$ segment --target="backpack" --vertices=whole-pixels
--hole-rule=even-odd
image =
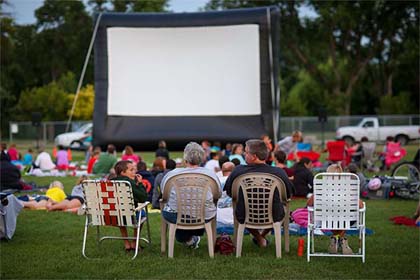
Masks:
[[[215,245],[215,252],[220,252],[220,254],[225,255],[230,255],[235,252],[235,247],[230,237],[227,233],[223,232],[219,237],[217,237]]]
[[[306,228],[308,224],[308,212],[307,208],[299,208],[297,209],[291,213],[291,216],[297,225],[298,223],[298,225]]]

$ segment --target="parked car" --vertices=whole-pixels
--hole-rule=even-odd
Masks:
[[[60,134],[55,137],[55,144],[56,146],[60,145],[66,148],[76,149],[80,149],[82,150],[86,149],[89,145],[91,140],[91,135],[92,131],[93,123],[87,123],[79,128],[79,129],[73,132],[66,133]]]
[[[351,126],[341,127],[337,129],[336,134],[336,138],[344,140],[349,143],[353,143],[355,141],[360,141],[362,137],[367,137],[369,141],[375,142],[377,141],[384,142],[388,136],[393,136],[395,140],[399,142],[403,145],[407,144],[411,140],[420,139],[420,126],[416,125],[394,126],[380,126],[379,123],[378,118],[374,117],[363,118],[359,124],[355,126]]]

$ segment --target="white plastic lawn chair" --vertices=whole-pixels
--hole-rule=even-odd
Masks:
[[[234,214],[234,236],[233,241],[236,246],[236,257],[240,257],[242,252],[242,245],[244,232],[245,228],[260,229],[274,229],[275,237],[276,257],[280,259],[282,254],[281,227],[284,229],[285,241],[285,251],[289,253],[289,210],[286,187],[283,181],[276,176],[266,173],[261,173],[251,172],[239,176],[233,181],[232,192],[233,209],[235,213],[236,206],[239,196],[239,190],[241,189],[243,193],[245,210],[245,220],[243,224],[239,223]],[[280,200],[284,206],[285,216],[282,221],[274,222],[272,213],[274,192],[277,188],[280,196]]]
[[[139,204],[137,208],[134,205],[133,195],[131,186],[128,181],[110,181],[86,180],[82,182],[85,199],[85,204],[86,218],[82,251],[82,255],[86,258],[88,258],[85,251],[86,249],[87,236],[89,227],[94,226],[97,228],[97,238],[98,244],[105,239],[113,239],[136,240],[136,246],[135,253],[132,259],[137,257],[140,239],[150,244],[150,231],[149,222],[147,218],[147,206],[148,202]],[[105,236],[100,236],[100,226],[108,226],[121,227],[119,226],[137,228],[137,237]],[[148,239],[140,238],[141,226],[146,221]],[[146,212],[146,217],[141,215],[143,208]],[[138,221],[135,215],[138,211],[140,213]]]
[[[362,210],[359,207],[359,191],[360,183],[357,175],[349,173],[320,173],[315,176],[313,185],[314,195],[314,203],[313,207],[308,207],[307,255],[307,261],[310,262],[310,257],[317,256],[342,257],[358,257],[362,258],[362,262],[365,262],[365,214],[366,208],[364,202]],[[315,251],[315,246],[314,231],[321,230],[359,230],[359,246],[358,251],[350,255],[338,254],[332,254]]]
[[[211,177],[207,175],[199,173],[182,173],[169,178],[163,187],[162,199],[160,201],[161,210],[163,210],[169,199],[173,187],[176,191],[177,207],[177,220],[176,224],[169,223],[161,216],[161,250],[162,256],[166,251],[166,236],[169,226],[168,241],[168,257],[173,258],[174,251],[175,235],[177,229],[191,230],[204,228],[206,232],[208,245],[209,257],[214,258],[214,247],[216,236],[216,216],[211,220],[206,222],[205,217],[205,211],[206,197],[208,192],[212,193],[214,204],[217,205],[217,201],[221,195],[218,183]]]

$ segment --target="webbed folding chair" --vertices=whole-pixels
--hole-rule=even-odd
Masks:
[[[217,206],[217,201],[221,195],[218,183],[211,177],[207,175],[199,173],[182,173],[172,177],[162,186],[163,190],[162,198],[160,201],[161,210],[163,210],[169,199],[172,190],[175,189],[177,202],[177,220],[176,224],[167,222],[162,215],[161,222],[161,253],[164,254],[166,250],[166,239],[167,229],[169,225],[168,257],[173,258],[175,238],[175,233],[177,229],[191,230],[204,228],[206,230],[209,255],[212,259],[214,256],[214,247],[216,236],[216,217],[207,222],[205,219],[205,205],[208,192],[212,194],[214,205]]]
[[[401,160],[406,154],[406,149],[402,148],[400,143],[398,142],[387,142],[386,144],[385,163],[386,167],[390,169],[391,165]]]
[[[327,160],[333,163],[340,163],[343,165],[345,165],[346,154],[345,149],[345,142],[341,140],[337,141],[331,141],[327,142],[328,157]]]
[[[137,209],[134,204],[132,189],[129,181],[112,181],[86,180],[82,182],[85,199],[85,210],[86,218],[82,251],[82,255],[86,258],[90,259],[86,254],[86,246],[88,231],[89,227],[93,226],[97,228],[97,238],[98,246],[104,239],[136,240],[136,246],[135,253],[132,259],[136,258],[140,240],[151,243],[149,222],[147,216],[147,205],[150,202],[139,204]],[[137,237],[106,236],[100,236],[100,226],[129,227],[137,229]],[[147,232],[148,238],[140,238],[141,225],[146,222],[147,228]],[[146,212],[146,216],[141,215],[143,208]],[[136,217],[137,211],[139,214],[139,218]]]
[[[363,262],[365,262],[365,205],[361,210],[359,207],[359,191],[360,183],[357,175],[350,173],[320,173],[315,176],[313,188],[314,192],[314,203],[313,207],[308,207],[307,255],[307,261],[310,262],[310,257],[317,256],[342,257],[361,257]],[[315,230],[359,230],[359,245],[358,252],[350,255],[338,254],[331,254],[319,251],[315,251],[315,241],[314,234]]]
[[[274,229],[275,237],[276,257],[281,258],[282,245],[281,238],[281,228],[283,225],[284,231],[286,252],[289,252],[289,210],[286,187],[283,181],[276,176],[266,173],[248,173],[238,176],[234,181],[232,185],[232,198],[234,213],[236,208],[240,189],[242,190],[245,206],[245,223],[239,224],[234,214],[234,242],[236,246],[236,257],[240,257],[242,249],[243,236],[245,228],[260,229]],[[277,188],[280,197],[280,201],[283,203],[285,214],[283,220],[279,222],[274,222],[272,213],[274,193]]]

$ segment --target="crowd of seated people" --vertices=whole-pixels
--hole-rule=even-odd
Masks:
[[[222,191],[231,196],[232,181],[241,174],[249,172],[257,172],[270,173],[280,178],[286,183],[288,198],[301,197],[311,197],[313,182],[313,162],[310,158],[297,156],[298,144],[303,140],[301,131],[296,131],[273,145],[270,139],[266,134],[259,139],[253,139],[246,142],[245,149],[242,143],[226,143],[225,148],[219,143],[212,144],[208,141],[202,141],[200,145],[196,143],[191,143],[186,146],[182,163],[170,158],[165,141],[160,140],[150,169],[140,155],[136,155],[132,147],[126,146],[120,160],[118,159],[115,146],[109,143],[106,152],[102,152],[100,147],[91,148],[87,164],[87,174],[96,178],[106,178],[114,180],[122,179],[127,180],[132,184],[133,190],[140,188],[141,193],[135,193],[135,203],[151,201],[153,208],[160,209],[159,200],[162,194],[162,185],[174,174],[195,170],[216,177]],[[63,185],[57,180],[51,183],[45,195],[22,197],[25,208],[38,209],[45,209],[49,211],[68,210],[73,210],[83,206],[84,200],[81,182],[89,177],[80,176],[70,194],[65,194]],[[59,146],[55,163],[44,147],[40,147],[39,151],[35,159],[31,149],[25,156],[25,162],[31,162],[33,169],[45,170],[65,169],[69,164],[67,151]],[[1,164],[2,184],[21,189],[19,169],[12,169],[11,158],[15,158],[19,154],[14,144],[9,149],[2,144]],[[362,182],[366,181],[359,169],[361,142],[350,148],[354,150],[353,156],[347,164],[346,171],[357,174]],[[177,240],[190,247],[197,248],[200,241],[201,231],[185,233],[181,231],[177,236]],[[262,248],[268,245],[266,236],[270,231],[262,232],[250,230],[256,244]],[[164,210],[164,218],[172,223],[177,219],[172,208]],[[234,214],[241,223],[244,216],[243,207],[239,206]],[[132,250],[134,244],[126,240],[124,244],[126,250]],[[214,209],[210,208],[206,218],[210,219],[214,217]],[[128,236],[127,229],[121,228],[121,236]],[[12,183],[5,183],[4,180],[15,175]],[[282,214],[276,211],[275,219],[282,219]],[[294,155],[292,164],[287,160],[290,154]],[[342,237],[335,239],[336,244]],[[169,203],[169,208],[175,205]]]

